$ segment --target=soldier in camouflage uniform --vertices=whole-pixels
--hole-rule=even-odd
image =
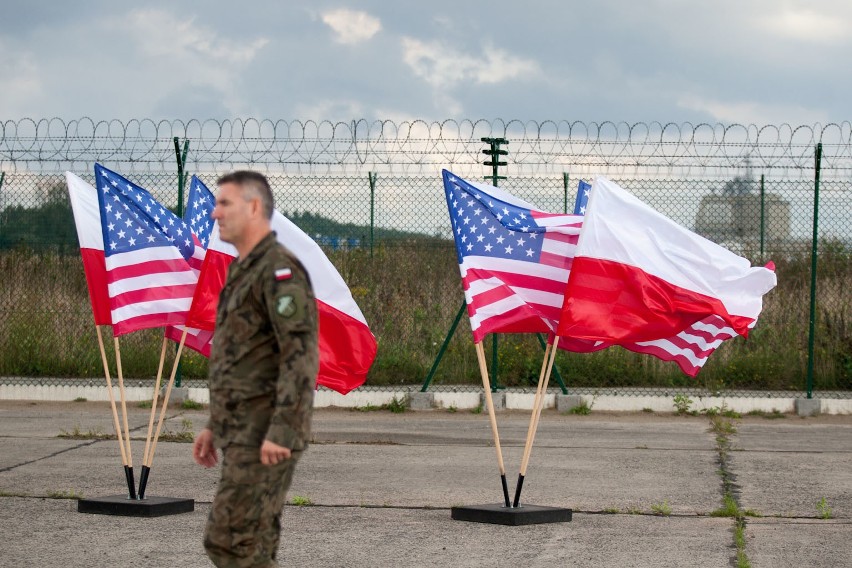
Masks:
[[[224,457],[221,477],[205,530],[204,547],[215,566],[231,568],[276,566],[275,558],[280,534],[279,518],[297,461],[308,444],[314,388],[318,369],[318,331],[316,304],[309,278],[301,263],[284,247],[278,243],[269,223],[273,210],[272,195],[265,177],[254,172],[234,172],[218,180],[220,190],[212,217],[218,221],[221,239],[235,245],[240,257],[231,263],[218,306],[215,338],[210,358],[210,420],[194,442],[193,453],[197,463],[210,468],[218,462],[216,447],[222,448]]]

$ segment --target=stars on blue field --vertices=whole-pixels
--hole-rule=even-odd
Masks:
[[[450,176],[445,179],[446,195],[460,264],[465,256],[474,255],[537,262],[541,254],[541,245],[544,228],[536,225],[530,210],[503,202],[481,191],[455,176]]]

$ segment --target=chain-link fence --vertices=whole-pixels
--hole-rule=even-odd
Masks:
[[[684,377],[674,365],[616,348],[592,354],[559,354],[558,375],[569,391],[647,394],[692,388],[731,394],[757,391],[767,396],[801,395],[810,387],[821,396],[852,396],[852,296],[845,287],[852,274],[852,159],[849,124],[809,127],[697,126],[489,122],[439,123],[273,123],[269,122],[99,123],[84,121],[7,121],[0,132],[0,319],[0,376],[50,378],[59,384],[100,377],[102,370],[63,172],[67,168],[92,182],[92,163],[99,160],[144,187],[167,206],[177,207],[177,180],[172,135],[188,136],[191,144],[187,169],[212,187],[220,173],[246,165],[269,174],[278,209],[319,242],[344,276],[379,342],[378,356],[366,384],[376,388],[423,383],[463,300],[440,176],[441,166],[474,180],[485,175],[480,137],[498,134],[509,138],[508,178],[501,186],[543,210],[572,211],[579,180],[605,174],[675,221],[758,263],[776,262],[779,287],[768,295],[759,324],[748,340],[732,339],[719,348],[696,379]],[[543,352],[535,336],[500,336],[498,383],[528,388],[536,382]],[[431,384],[454,389],[478,388],[479,374],[466,317],[462,319]],[[814,205],[814,143],[825,144],[819,200],[819,266],[817,271],[813,384],[807,385],[810,277]],[[122,337],[122,359],[125,376],[148,381],[157,368],[161,335],[154,330]],[[207,362],[191,354],[182,363],[185,381],[204,380]]]

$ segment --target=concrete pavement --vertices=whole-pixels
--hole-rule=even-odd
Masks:
[[[707,417],[681,417],[657,413],[562,415],[547,409],[543,414],[524,488],[524,502],[574,508],[571,524],[506,527],[451,521],[448,508],[454,505],[492,503],[502,499],[487,415],[439,410],[401,413],[318,410],[315,415],[314,443],[301,462],[289,496],[306,498],[314,505],[284,509],[281,564],[303,566],[735,566],[734,519],[709,516],[723,504],[718,442]],[[0,566],[208,566],[199,540],[219,471],[202,469],[192,462],[189,443],[159,442],[147,494],[195,498],[196,512],[151,520],[77,514],[75,500],[54,498],[63,495],[94,497],[121,493],[123,480],[117,441],[57,438],[62,431],[84,434],[112,433],[112,420],[106,403],[0,402]],[[750,417],[737,420],[727,467],[741,506],[763,516],[745,519],[745,551],[753,566],[846,566],[852,549],[852,416],[826,416],[804,419],[789,415],[779,420]],[[514,487],[529,417],[528,412],[503,411],[498,418],[510,486]],[[138,476],[149,412],[132,405],[128,409]],[[166,431],[197,431],[205,423],[205,412],[170,409]],[[824,498],[833,518],[822,520],[817,504]]]

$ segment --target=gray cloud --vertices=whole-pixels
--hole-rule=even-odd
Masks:
[[[0,50],[0,111],[3,117],[176,118],[242,116],[330,119],[416,117],[429,119],[495,117],[533,119],[783,122],[840,121],[849,119],[845,95],[852,81],[836,64],[852,56],[852,6],[838,1],[824,3],[721,0],[713,4],[657,0],[641,3],[611,0],[576,5],[555,0],[502,5],[497,11],[487,2],[385,3],[318,0],[305,9],[297,3],[261,1],[246,6],[215,0],[194,7],[157,0],[135,10],[119,3],[91,0],[69,6],[11,0],[4,3]]]

